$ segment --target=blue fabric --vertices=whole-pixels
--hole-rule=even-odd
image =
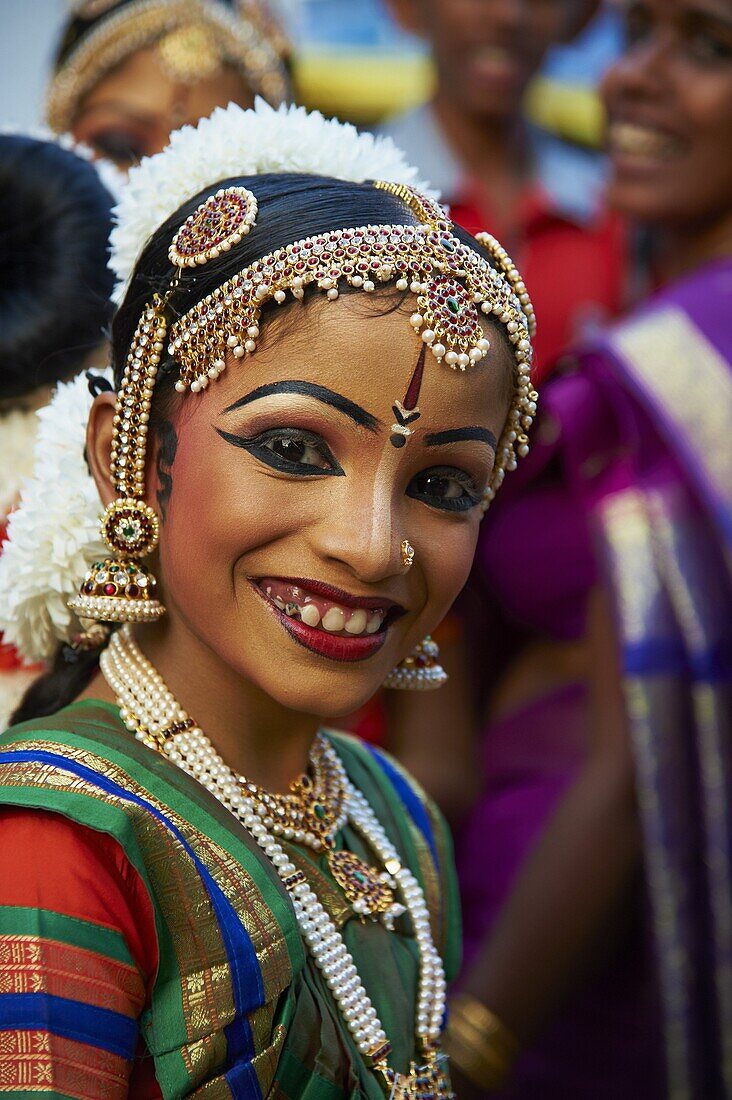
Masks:
[[[228,1071],[225,1078],[236,1100],[261,1100],[261,1091],[258,1078],[251,1062],[239,1062]]]
[[[400,799],[416,825],[422,833],[429,847],[435,863],[439,865],[439,861],[432,827],[429,815],[424,805],[409,783],[387,758],[377,749],[370,745],[366,746],[377,761],[393,785]]]
[[[134,1057],[138,1040],[138,1026],[136,1020],[112,1010],[43,993],[0,994],[0,1031],[22,1029],[47,1031],[56,1035],[108,1051],[129,1060]]]

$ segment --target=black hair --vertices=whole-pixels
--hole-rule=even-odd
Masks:
[[[86,355],[100,343],[111,318],[110,296],[114,279],[107,266],[112,198],[93,165],[75,153],[56,144],[24,136],[0,135],[0,271],[0,400],[21,397],[40,387],[67,378],[79,370]]]
[[[219,182],[215,187],[244,186],[255,192],[259,207],[256,225],[240,244],[203,266],[183,269],[178,286],[167,301],[171,319],[184,314],[223,283],[257,259],[299,239],[341,228],[353,228],[368,224],[415,224],[417,219],[402,201],[387,191],[375,189],[371,183],[355,183],[306,174],[267,174],[259,176],[230,178]],[[150,237],[138,260],[130,286],[112,324],[112,358],[116,387],[120,386],[132,339],[144,308],[156,294],[166,296],[175,270],[168,256],[169,245],[179,226],[215,188],[209,186],[187,202]],[[32,685],[12,718],[15,722],[52,713],[72,701],[86,685],[94,669],[94,656],[83,653],[70,665],[59,655],[52,670]],[[151,407],[150,428],[156,434],[175,403],[174,385],[179,368],[166,349],[162,354]],[[470,234],[456,226],[454,235],[486,259],[491,258]],[[267,303],[262,315],[280,308]]]

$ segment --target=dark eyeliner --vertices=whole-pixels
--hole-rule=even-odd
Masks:
[[[344,472],[321,437],[313,433],[301,429],[284,427],[267,430],[253,437],[246,437],[230,433],[219,428],[215,429],[221,438],[232,445],[244,449],[268,466],[281,472],[292,473],[304,476],[345,476]],[[325,469],[305,463],[294,462],[284,458],[265,446],[269,440],[287,439],[304,443],[317,449],[324,460],[330,464],[331,469]]]
[[[406,491],[407,496],[420,501],[438,510],[454,512],[465,512],[479,504],[482,498],[482,493],[476,489],[472,479],[467,473],[453,467],[434,467],[424,471],[412,479]],[[416,486],[417,481],[430,477],[442,478],[454,480],[460,484],[464,491],[465,496],[458,498],[440,498],[427,492],[421,492]]]

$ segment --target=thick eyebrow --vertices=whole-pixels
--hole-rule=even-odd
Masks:
[[[299,380],[285,380],[262,385],[222,410],[223,413],[231,412],[261,398],[275,394],[289,393],[311,397],[333,408],[347,416],[355,423],[372,432],[376,431],[381,424],[379,420],[360,406],[346,397],[326,387],[317,384]]]
[[[488,444],[495,453],[497,449],[497,441],[495,435],[488,430],[480,427],[466,427],[451,429],[426,435],[424,440],[425,446],[437,446],[465,440],[476,440]]]

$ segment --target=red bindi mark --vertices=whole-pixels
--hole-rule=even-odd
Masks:
[[[397,448],[402,448],[413,433],[409,425],[421,417],[418,402],[423,376],[426,348],[423,344],[403,402],[397,401],[392,407],[395,417],[395,422],[391,428],[390,442]]]
[[[423,344],[405,397],[403,402],[403,406],[406,410],[411,411],[416,409],[420,393],[423,375],[426,349],[426,346]]]

